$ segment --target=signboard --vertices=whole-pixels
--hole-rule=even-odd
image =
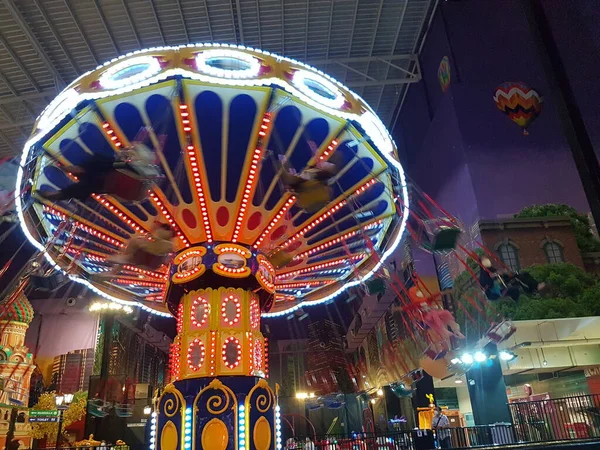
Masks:
[[[141,419],[141,422],[139,422],[127,423],[127,427],[130,428],[141,427],[145,427],[146,425],[147,420],[145,419]]]
[[[50,422],[59,422],[59,410],[31,410],[29,413],[29,423]]]

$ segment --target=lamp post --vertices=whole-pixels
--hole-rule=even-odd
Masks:
[[[58,434],[57,433],[56,447],[59,448],[61,443],[63,416],[64,412],[69,406],[73,400],[74,394],[69,393],[65,394],[57,394],[55,397],[55,402],[56,406],[59,411]]]

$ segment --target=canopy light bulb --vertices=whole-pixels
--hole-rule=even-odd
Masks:
[[[465,364],[472,364],[474,361],[472,354],[466,353],[462,355],[460,359]]]
[[[474,358],[476,362],[484,362],[487,358],[487,356],[482,352],[478,352],[480,351],[476,352]]]

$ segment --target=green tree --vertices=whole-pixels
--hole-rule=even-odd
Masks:
[[[494,302],[487,301],[482,293],[477,280],[473,279],[469,273],[465,271],[456,278],[454,294],[458,306],[456,314],[457,322],[464,328],[466,337],[476,339],[485,332],[489,322],[501,317],[513,320],[537,320],[561,318],[593,316],[600,315],[600,283],[597,278],[587,273],[582,269],[573,265],[564,263],[556,264],[535,265],[526,269],[536,280],[550,284],[543,297],[522,295],[517,304],[511,299],[504,299]],[[469,299],[476,301],[478,307],[485,310],[485,314],[478,310]],[[468,317],[467,312],[472,318]]]
[[[515,214],[514,218],[528,218],[565,216],[569,217],[572,224],[579,248],[583,252],[593,252],[600,251],[600,241],[592,233],[589,218],[585,215],[579,213],[572,207],[565,204],[546,204],[544,205],[533,205],[522,209],[519,213]]]
[[[86,412],[87,398],[87,392],[79,391],[74,394],[73,401],[63,413],[62,432],[71,424],[83,418]],[[58,423],[52,422],[43,422],[41,423],[31,423],[31,436],[36,439],[41,439],[46,438],[51,443],[56,443],[58,432]],[[56,410],[56,404],[55,402],[56,392],[48,392],[41,395],[36,405],[31,409],[40,410]]]

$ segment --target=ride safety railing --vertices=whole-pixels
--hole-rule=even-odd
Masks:
[[[600,438],[600,417],[586,417],[586,421],[581,417],[566,414],[567,402],[562,406],[560,401],[551,412],[528,422],[516,423],[502,423],[491,425],[463,427],[452,427],[437,431],[429,430],[417,430],[386,432],[317,435],[307,436],[284,436],[284,450],[429,450],[437,448],[460,449],[483,447],[500,447],[504,445],[535,443],[547,443],[579,440],[584,441],[594,438]],[[578,399],[575,404],[590,408],[589,399]],[[512,403],[510,406],[512,414],[516,408],[525,408]],[[564,422],[557,422],[557,417],[561,417]],[[574,418],[583,421],[573,423]]]
[[[517,442],[542,442],[562,440],[582,439],[600,437],[600,394],[564,397],[552,399],[552,398],[531,401],[513,402],[509,404],[514,426],[515,438]]]

